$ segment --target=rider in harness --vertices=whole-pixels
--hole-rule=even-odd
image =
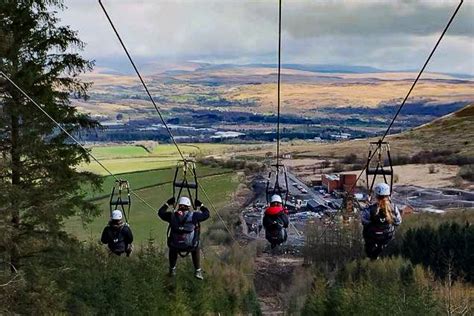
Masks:
[[[200,222],[207,220],[209,217],[209,210],[198,200],[194,201],[197,209],[193,212],[191,200],[187,197],[180,197],[178,201],[178,207],[176,211],[172,212],[167,212],[168,207],[175,205],[175,198],[171,197],[158,211],[158,216],[163,220],[169,223],[167,244],[169,248],[169,272],[170,276],[176,276],[176,267],[178,255],[183,257],[191,253],[193,263],[195,270],[194,276],[202,281],[203,277],[200,265],[200,250],[199,246]]]
[[[266,234],[266,238],[270,243],[272,249],[279,245],[287,240],[287,235],[286,228],[288,228],[289,220],[286,209],[282,206],[282,198],[278,195],[274,194],[271,198],[270,202],[270,206],[266,210],[263,219],[263,225],[265,229]]]
[[[377,202],[370,205],[362,211],[363,236],[365,241],[365,250],[368,257],[372,260],[376,260],[387,244],[393,239],[395,231],[395,226],[399,226],[402,221],[399,210],[396,206],[391,203],[390,198],[390,186],[385,183],[379,183],[375,186],[374,190]]]
[[[109,250],[113,253],[120,256],[125,252],[128,257],[132,251],[133,234],[128,224],[122,221],[122,212],[119,210],[114,210],[111,215],[111,219],[107,226],[104,229],[101,238],[101,242],[108,245]]]

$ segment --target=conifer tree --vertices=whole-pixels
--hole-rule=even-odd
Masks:
[[[79,164],[88,160],[87,153],[75,144],[48,119],[11,84],[0,75],[0,148],[2,154],[0,158],[0,231],[0,255],[16,269],[20,268],[20,259],[33,257],[37,254],[45,251],[59,241],[64,220],[77,213],[86,219],[98,211],[94,205],[86,200],[81,188],[86,185],[99,186],[99,176],[75,170]],[[2,0],[0,4],[0,69],[37,102],[47,112],[69,132],[74,133],[80,129],[97,127],[98,123],[71,106],[70,97],[86,98],[89,85],[77,76],[92,69],[93,63],[82,58],[79,53],[85,47],[76,32],[67,26],[60,26],[57,11],[64,10],[63,0]]]

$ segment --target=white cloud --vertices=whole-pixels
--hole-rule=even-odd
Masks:
[[[284,1],[283,12],[283,61],[295,63],[336,64],[359,64],[391,69],[418,69],[431,49],[458,2],[454,1],[350,1],[337,0],[292,1]],[[119,1],[105,0],[104,3],[128,47],[134,56],[156,59],[198,59],[213,62],[276,62],[278,1],[220,0],[167,1],[155,0],[123,0]],[[96,0],[65,0],[69,9],[61,14],[63,23],[71,25],[88,45],[85,53],[87,57],[100,60],[123,58],[124,54]],[[465,2],[433,61],[430,70],[434,71],[474,73],[474,7],[473,3]]]

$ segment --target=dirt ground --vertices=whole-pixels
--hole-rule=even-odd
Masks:
[[[395,181],[395,185],[413,185],[428,188],[434,188],[451,187],[455,185],[454,181],[459,170],[459,166],[439,164],[407,164],[409,165],[398,166],[394,166]],[[321,163],[321,159],[312,159],[306,158],[304,159],[300,159],[286,160],[285,163],[292,171],[304,181],[309,182],[320,179],[321,168],[317,166]],[[359,174],[361,170],[356,170],[352,171],[342,172]],[[358,184],[364,185],[364,180]],[[473,185],[469,186],[472,190]],[[430,172],[430,167],[433,172]]]
[[[395,184],[404,185],[413,185],[428,188],[435,188],[453,186],[453,182],[459,170],[458,166],[438,164],[425,164],[421,165],[414,165],[394,166],[394,172],[398,177],[398,182]],[[434,172],[430,174],[430,168],[434,168]]]

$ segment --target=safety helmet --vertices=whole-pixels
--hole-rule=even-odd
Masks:
[[[388,184],[384,183],[379,183],[374,187],[374,191],[377,196],[388,196],[392,193],[390,191],[390,187]]]
[[[191,207],[191,200],[187,197],[180,197],[178,201],[178,205],[184,205],[190,207]]]
[[[279,202],[277,203],[282,203],[282,198],[278,195],[276,194],[272,196],[270,202],[272,203]]]
[[[111,215],[111,219],[114,220],[121,220],[123,216],[122,217],[122,212],[119,210],[114,210]]]

